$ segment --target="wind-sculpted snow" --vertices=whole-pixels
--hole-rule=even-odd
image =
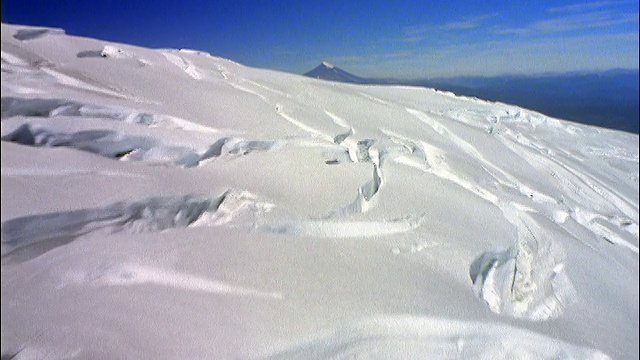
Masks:
[[[95,269],[88,273],[74,272],[68,273],[59,288],[74,285],[82,285],[86,284],[98,287],[103,286],[132,286],[149,284],[181,290],[195,292],[239,296],[245,296],[272,299],[282,299],[284,295],[273,292],[267,292],[226,283],[189,274],[136,264],[123,264],[118,266]]]
[[[166,145],[151,137],[139,136],[128,136],[111,130],[89,130],[72,133],[58,133],[51,130],[40,128],[32,128],[28,125],[23,125],[14,131],[2,137],[2,140],[29,146],[67,147],[89,152],[111,158],[116,158],[128,161],[140,161],[152,163],[162,163],[167,162],[184,167],[192,167],[198,165],[201,161],[226,155],[246,155],[255,151],[266,151],[278,146],[278,141],[249,141],[238,138],[222,138],[205,150],[196,149],[183,146]]]
[[[129,161],[143,161],[153,163],[167,162],[184,167],[192,167],[198,165],[201,161],[226,155],[245,155],[255,151],[266,151],[276,147],[283,142],[264,140],[246,140],[234,136],[220,138],[208,147],[194,148],[192,141],[181,144],[165,144],[153,134],[134,136],[102,126],[89,130],[78,131],[70,133],[64,127],[57,131],[55,123],[39,124],[38,120],[74,117],[82,118],[86,124],[90,124],[89,119],[106,119],[126,124],[141,125],[154,128],[178,129],[195,134],[219,134],[219,130],[192,123],[186,120],[170,116],[150,113],[141,113],[130,109],[112,108],[55,99],[28,99],[7,97],[2,99],[2,118],[18,122],[25,118],[35,119],[23,124],[13,131],[3,136],[2,140],[29,146],[67,147],[89,152],[111,158],[116,158]]]
[[[131,124],[136,124],[150,126],[162,126],[167,128],[210,133],[214,134],[220,131],[213,128],[190,122],[186,120],[167,115],[148,113],[125,108],[119,108],[59,99],[2,97],[2,119],[18,116],[42,118],[69,117],[74,117],[98,119],[106,119]]]
[[[163,162],[167,160],[181,166],[189,167],[197,165],[201,157],[196,150],[177,146],[164,146],[154,139],[137,136],[127,136],[110,130],[90,130],[71,133],[58,133],[51,130],[40,128],[33,129],[28,125],[23,125],[10,134],[3,136],[2,140],[30,146],[64,147],[68,147],[101,155],[110,158],[122,158],[128,160],[138,161]]]
[[[529,359],[638,359],[640,285],[638,279],[640,154],[637,135],[575,124],[512,106],[424,88],[343,84],[248,67],[196,50],[150,49],[64,35],[62,31],[2,24],[1,182],[2,192],[2,356],[42,358],[396,358]]]
[[[538,321],[559,317],[567,306],[571,305],[575,301],[576,293],[564,268],[565,255],[560,243],[542,237],[546,236],[532,220],[525,221],[521,219],[517,243],[502,252],[488,252],[483,254],[472,263],[470,269],[470,275],[474,285],[474,291],[478,297],[484,300],[493,312],[510,316]]]
[[[16,33],[12,36],[16,39],[22,41],[27,41],[36,39],[41,38],[45,36],[52,35],[63,35],[65,34],[64,30],[60,29],[23,29],[15,32]]]
[[[200,70],[191,63],[178,55],[167,52],[163,53],[167,60],[178,67],[182,70],[188,75],[192,78],[196,80],[202,79],[203,75],[202,75]]]
[[[179,197],[150,198],[132,202],[119,202],[101,208],[76,210],[72,211],[28,216],[2,222],[2,259],[25,261],[38,256],[57,247],[65,245],[81,236],[97,232],[113,233],[123,231],[130,233],[153,232],[190,226],[219,226],[229,222],[240,213],[247,211],[254,214],[269,211],[271,205],[257,202],[255,196],[243,191],[230,190],[218,198],[190,195]]]
[[[205,159],[220,157],[226,155],[247,155],[255,151],[267,151],[284,145],[284,141],[268,140],[245,140],[240,138],[228,137],[220,139],[210,146],[205,153],[201,156],[200,160],[207,160]]]
[[[351,161],[356,162],[368,162],[373,164],[372,178],[364,184],[358,188],[358,192],[354,201],[347,206],[333,212],[329,217],[341,217],[356,213],[365,213],[375,205],[375,201],[378,193],[382,188],[384,181],[380,163],[380,159],[378,149],[374,147],[375,141],[370,139],[358,141],[355,148],[351,147],[347,150]],[[326,162],[329,164],[335,164],[340,163],[340,159],[333,159]]]
[[[365,238],[394,235],[409,232],[417,228],[421,225],[423,219],[419,217],[405,217],[407,218],[373,221],[351,221],[345,220],[339,221],[335,220],[315,219],[299,221],[293,221],[282,223],[275,223],[262,226],[258,228],[263,231],[300,237],[341,238]]]
[[[123,59],[130,59],[134,61],[141,67],[151,65],[150,61],[140,58],[138,58],[135,54],[118,47],[110,45],[106,45],[100,50],[84,50],[77,53],[76,56],[79,58],[100,58]]]
[[[419,358],[442,359],[576,359],[604,360],[611,358],[596,350],[573,345],[529,331],[502,324],[466,322],[436,318],[401,316],[371,318],[339,329],[331,335],[320,337],[301,346],[297,346],[267,357],[269,359],[313,359],[392,358],[415,359]]]

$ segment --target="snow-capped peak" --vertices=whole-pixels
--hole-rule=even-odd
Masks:
[[[322,65],[327,68],[332,69],[335,67],[334,65],[328,62],[324,61],[323,60]]]
[[[358,84],[363,84],[368,83],[367,79],[361,78],[347,72],[337,67],[330,63],[323,61],[322,63],[312,70],[303,75],[319,79],[342,82]]]

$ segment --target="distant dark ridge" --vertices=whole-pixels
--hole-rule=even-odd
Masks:
[[[411,81],[406,83],[418,86],[425,86],[453,92],[460,95],[471,96],[491,101],[496,101],[521,106],[554,117],[575,122],[639,134],[640,101],[639,76],[638,70],[623,70],[617,69],[603,72],[576,72],[564,74],[549,74],[534,76],[462,77]]]
[[[511,75],[491,77],[460,77],[408,80],[363,78],[354,75],[327,63],[322,64],[303,75],[321,79],[358,84],[397,85],[407,85],[427,87],[491,101],[496,101],[523,107],[560,119],[638,134],[640,133],[640,99],[639,82],[640,76],[638,70],[616,69],[598,72],[573,72],[561,74],[521,75]]]

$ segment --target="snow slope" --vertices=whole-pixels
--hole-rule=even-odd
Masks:
[[[637,135],[570,123],[511,106],[421,88],[343,84],[248,67],[195,50],[149,49],[66,35],[60,30],[2,24],[1,220],[2,224],[2,355],[25,359],[54,358],[158,358],[181,359],[223,358],[312,358],[631,359],[639,357],[638,202],[639,155]]]

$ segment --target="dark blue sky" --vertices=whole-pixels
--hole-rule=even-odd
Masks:
[[[441,1],[287,1],[132,1],[121,0],[55,1],[2,0],[2,21],[6,23],[60,27],[70,34],[157,48],[189,48],[202,50],[252,66],[302,73],[314,67],[321,61],[327,61],[361,76],[419,77],[473,75],[524,74],[619,68],[638,68],[639,52],[638,1],[600,1],[588,2],[566,1],[469,1],[463,0]]]

